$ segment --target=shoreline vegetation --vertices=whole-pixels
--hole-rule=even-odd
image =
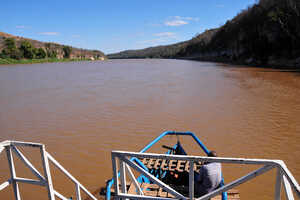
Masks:
[[[105,60],[107,59],[103,52],[96,50],[79,49],[74,47],[52,43],[48,43],[42,42],[35,40],[30,39],[16,36],[0,32],[0,65],[17,64],[31,64],[35,63],[58,62],[83,61]]]
[[[46,63],[63,62],[71,62],[88,61],[93,61],[90,59],[86,59],[66,58],[60,59],[56,58],[52,58],[34,59],[24,59],[16,60],[18,59],[5,58],[7,59],[0,58],[0,65],[4,65],[21,64],[31,64]]]
[[[160,58],[181,59],[230,63],[235,63],[243,65],[256,66],[270,66],[276,68],[300,68],[300,4],[299,0],[260,0],[254,4],[243,10],[234,17],[219,28],[207,30],[202,33],[197,35],[190,40],[171,45],[159,46],[138,50],[129,50],[107,55],[109,59],[147,58]]]
[[[258,0],[256,3],[243,10],[234,17],[218,28],[207,30],[189,40],[170,45],[153,47],[137,50],[128,50],[117,53],[106,55],[100,51],[96,50],[92,50],[80,49],[69,46],[52,43],[47,43],[15,36],[0,32],[0,64],[25,64],[49,62],[59,62],[89,60],[125,59],[159,58],[168,59],[180,59],[229,63],[234,64],[252,66],[259,66],[288,69],[293,68],[300,69],[300,4],[299,0]]]

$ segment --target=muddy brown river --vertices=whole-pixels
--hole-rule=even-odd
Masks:
[[[96,192],[112,175],[110,151],[117,150],[138,151],[162,132],[168,130],[194,132],[209,149],[217,151],[221,157],[231,157],[279,159],[284,161],[298,182],[300,178],[300,73],[281,70],[237,66],[204,62],[173,60],[145,59],[147,60],[112,60],[101,62],[83,62],[0,66],[0,142],[6,140],[18,140],[44,143],[48,152],[54,157],[73,175],[92,192]],[[276,172],[272,170],[264,175],[238,187],[242,199],[274,199],[275,178]],[[75,196],[74,185],[51,164],[55,189],[67,197]],[[223,164],[223,173],[227,183],[261,166],[250,167]],[[20,184],[20,189],[23,199],[47,199],[47,192],[43,187]],[[9,178],[9,171],[5,151],[0,156],[0,184]],[[202,151],[191,140],[179,137],[188,154],[203,155]],[[30,149],[22,148],[23,153],[35,164],[37,169],[41,169],[41,165],[37,157],[38,153]],[[34,178],[27,169],[16,158],[17,175],[21,177]],[[164,144],[169,145],[177,141],[177,137],[170,137],[154,147],[154,152],[165,152],[159,145]],[[0,199],[14,199],[11,187],[0,192]]]

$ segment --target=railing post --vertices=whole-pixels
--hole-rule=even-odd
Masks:
[[[158,185],[158,186],[163,188],[166,192],[170,193],[175,196],[175,199],[186,199],[184,196],[169,186],[157,178],[153,175],[149,173],[149,172],[145,170],[137,164],[135,163],[131,160],[126,157],[126,156],[118,154],[120,160],[124,161],[124,162],[132,168],[139,172],[143,175],[150,179],[153,183]]]
[[[285,176],[286,175],[281,176],[283,177],[283,183],[285,191],[286,197],[287,200],[294,200],[293,192],[291,186],[289,182]]]
[[[112,164],[113,170],[114,186],[115,192],[118,197],[119,194],[119,187],[118,172],[116,158],[116,157],[113,153],[112,155]]]
[[[14,195],[16,200],[21,200],[19,188],[18,184],[15,179],[16,178],[16,174],[13,158],[11,148],[11,146],[7,146],[5,147],[6,149],[7,157],[10,170],[11,176],[11,180],[13,185]]]
[[[194,197],[194,161],[192,160],[190,160],[189,167],[190,167],[189,172],[189,196],[190,200],[192,200]]]
[[[126,163],[126,168],[131,179],[136,188],[137,191],[138,189],[138,194],[140,195],[144,195],[139,185],[139,184],[133,174],[131,170]]]
[[[55,200],[54,191],[52,182],[51,173],[50,171],[48,157],[46,153],[45,147],[43,144],[40,148],[40,150],[42,161],[44,172],[44,176],[46,180],[46,185],[48,192],[48,196],[49,200]]]
[[[125,167],[126,163],[123,162],[125,161],[120,160],[120,171],[121,185],[122,193],[125,194],[126,192],[126,176]]]
[[[276,182],[275,189],[275,200],[280,200],[281,198],[281,194],[282,178],[282,173],[280,168],[277,168]]]
[[[29,169],[41,182],[44,182],[45,181],[44,178],[36,169],[30,162],[21,152],[21,151],[18,150],[17,147],[13,146],[11,148],[15,153],[15,155],[19,157],[19,158]]]
[[[6,148],[1,145],[0,146],[0,153]]]
[[[77,200],[81,200],[80,187],[78,183],[77,182],[75,188],[76,186],[76,198]]]

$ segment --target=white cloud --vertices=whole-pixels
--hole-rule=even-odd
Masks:
[[[199,21],[199,18],[193,17],[186,17],[176,16],[173,18],[180,20],[194,21]]]
[[[166,21],[165,24],[167,26],[180,26],[188,24],[189,22],[182,20],[173,20],[169,21]]]
[[[221,4],[217,4],[216,7],[221,8],[225,7],[225,5]]]
[[[55,36],[60,34],[57,32],[41,32],[38,34],[42,35],[51,36]]]
[[[199,18],[191,17],[190,17],[174,16],[172,17],[170,17],[167,21],[166,20],[164,24],[167,26],[180,26],[188,24],[192,21],[197,22],[195,21],[199,21]]]
[[[159,37],[163,37],[172,38],[176,37],[176,34],[172,32],[160,32],[162,33],[158,33],[154,34],[154,36]]]

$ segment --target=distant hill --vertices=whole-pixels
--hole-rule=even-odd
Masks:
[[[126,51],[115,54],[108,55],[109,58],[178,58],[204,60],[230,62],[234,62],[243,64],[266,65],[285,67],[300,67],[300,0],[260,0],[259,2],[243,10],[232,19],[227,21],[224,25],[216,29],[206,31],[190,40],[172,45],[153,47],[141,50],[130,51]]]
[[[108,57],[111,59],[115,59],[146,58],[174,58],[178,56],[176,55],[179,55],[181,51],[191,44],[196,43],[200,40],[206,41],[206,42],[210,41],[210,40],[212,36],[217,30],[218,29],[211,29],[213,30],[208,30],[190,40],[170,45],[161,46],[151,47],[145,49],[137,50],[128,50],[113,54],[109,54]]]
[[[20,48],[22,42],[26,41],[30,42],[35,49],[39,49],[39,48],[43,49],[50,58],[49,54],[51,54],[51,56],[59,59],[64,58],[65,55],[64,48],[68,47],[71,51],[69,57],[68,55],[69,58],[88,59],[94,60],[98,59],[102,60],[107,58],[106,57],[104,53],[98,50],[90,50],[72,47],[71,46],[59,44],[51,42],[43,42],[31,39],[12,35],[7,33],[1,32],[0,33],[0,52],[1,54],[2,50],[6,48],[6,42],[5,42],[7,38],[12,38],[14,39],[16,48]]]
[[[137,50],[128,50],[113,54],[109,54],[108,57],[111,59],[122,59],[141,58],[173,58],[183,47],[187,45],[187,42],[181,42],[183,43],[178,43],[176,44],[164,46],[150,47],[145,49]]]

